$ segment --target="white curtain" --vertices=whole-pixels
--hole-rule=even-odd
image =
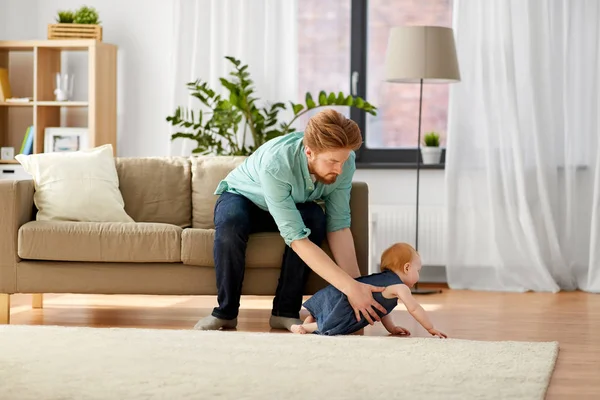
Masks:
[[[171,113],[179,106],[197,109],[201,106],[199,101],[190,97],[185,84],[199,79],[208,82],[210,87],[218,93],[224,93],[219,81],[221,77],[229,78],[231,64],[223,57],[232,55],[247,66],[255,85],[256,94],[262,101],[275,102],[280,101],[287,102],[297,99],[297,0],[175,0],[174,5],[174,28],[172,42],[172,55],[170,75],[171,95]],[[189,155],[195,145],[193,141],[177,139],[171,142],[170,155]],[[175,130],[170,126],[169,138]]]
[[[454,25],[462,81],[451,86],[446,174],[447,196],[448,283],[451,288],[510,291],[556,291],[577,289],[600,293],[600,164],[599,160],[600,32],[600,2],[593,0],[455,0]]]

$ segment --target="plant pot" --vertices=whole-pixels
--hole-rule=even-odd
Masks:
[[[438,164],[441,162],[441,158],[442,150],[440,147],[428,147],[426,146],[421,148],[421,152],[423,163],[424,165]]]
[[[48,24],[47,36],[49,40],[72,39],[93,39],[102,41],[102,25],[88,24],[60,23],[55,24]]]

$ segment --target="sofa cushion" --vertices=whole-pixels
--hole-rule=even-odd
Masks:
[[[214,207],[218,196],[214,193],[220,181],[226,177],[228,173],[234,169],[247,158],[243,156],[191,156],[192,182],[192,222],[194,228],[210,229],[214,228]]]
[[[191,167],[189,159],[184,157],[137,157],[135,158],[116,158],[116,164],[120,185],[120,190],[123,196],[126,212],[137,222],[150,222],[170,224],[184,228],[191,226]]]
[[[250,235],[246,252],[246,267],[251,268],[280,268],[286,246],[284,241],[278,232],[264,232]],[[182,245],[181,254],[181,259],[184,264],[196,266],[215,267],[213,252],[215,229],[197,229],[189,228],[182,231],[181,241]],[[326,240],[321,248],[331,257],[333,257]]]
[[[284,252],[286,245],[279,233],[257,233],[251,235],[248,243],[246,255],[246,266],[249,268],[280,268]],[[190,228],[183,231],[182,236],[182,262],[189,265],[210,267],[214,267],[214,261],[213,250],[215,229],[194,229]]]
[[[113,222],[131,222],[135,221],[124,211],[124,202],[122,194],[119,190],[119,180],[115,166],[112,145],[107,144],[98,147],[78,151],[60,152],[51,152],[27,155],[20,154],[15,157],[32,177],[35,185],[34,202],[37,209],[36,220],[48,221]]]
[[[24,224],[18,231],[18,255],[23,259],[62,261],[111,262],[180,262],[181,248],[181,228],[174,225],[153,223],[103,223],[52,221],[34,221]]]

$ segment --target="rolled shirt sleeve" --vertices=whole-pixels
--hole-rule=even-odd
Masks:
[[[260,173],[260,180],[268,210],[272,216],[286,244],[290,246],[293,241],[307,238],[312,231],[306,227],[293,199],[291,191],[291,185],[283,178],[278,177],[278,170],[270,168],[265,168]]]
[[[327,195],[322,196],[325,203],[327,232],[334,232],[351,226],[350,198],[353,176],[356,168],[353,155],[347,162],[349,164],[339,178],[340,182],[339,186]]]

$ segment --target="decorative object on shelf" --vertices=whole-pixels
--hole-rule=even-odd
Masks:
[[[75,12],[74,17],[73,24],[93,24],[97,25],[100,24],[98,12],[94,7],[83,6]]]
[[[69,10],[64,10],[66,11],[58,11],[58,18],[55,20],[59,23],[73,23],[75,18],[75,14],[74,12]]]
[[[48,25],[48,39],[91,39],[102,40],[102,27],[100,24],[98,13],[94,7],[82,6],[75,12],[68,10],[59,11],[56,20],[58,23]]]
[[[88,128],[60,127],[50,127],[44,129],[44,152],[48,153],[51,152],[68,152],[79,151],[88,149]]]
[[[54,92],[57,101],[66,101],[71,99],[73,91],[74,78],[74,74],[60,73],[56,73],[56,88]]]
[[[416,183],[415,248],[418,252],[419,220],[419,192],[421,157],[421,121],[423,90],[423,83],[450,83],[460,81],[460,75],[456,52],[453,30],[449,28],[436,26],[404,26],[391,28],[389,38],[385,66],[386,80],[390,82],[420,84],[418,124],[418,146],[416,160],[417,164]],[[419,294],[439,293],[439,291],[421,290],[415,287],[412,293]]]
[[[440,147],[439,133],[433,131],[425,134],[423,142],[424,146],[420,148],[422,158],[425,165],[438,164],[441,162],[441,158],[442,150]]]
[[[0,150],[0,159],[3,160],[13,160],[15,155],[14,152],[15,151],[14,147],[1,147]]]
[[[254,93],[253,83],[247,70],[249,65],[241,65],[241,62],[233,57],[224,57],[234,65],[234,69],[230,74],[234,79],[220,78],[221,84],[229,91],[229,95],[222,97],[209,87],[207,83],[199,80],[186,84],[193,97],[198,98],[204,107],[196,111],[177,107],[174,114],[165,119],[174,126],[183,128],[186,132],[176,132],[171,139],[184,138],[196,141],[197,146],[192,153],[205,154],[247,156],[253,153],[260,145],[271,139],[294,131],[293,123],[302,115],[312,109],[325,106],[344,106],[355,107],[376,116],[376,107],[359,97],[337,93],[321,91],[316,102],[310,93],[305,94],[305,105],[289,102],[295,116],[288,122],[279,121],[278,112],[287,108],[283,101],[258,107],[259,100]],[[246,143],[247,134],[251,135],[253,144]]]

